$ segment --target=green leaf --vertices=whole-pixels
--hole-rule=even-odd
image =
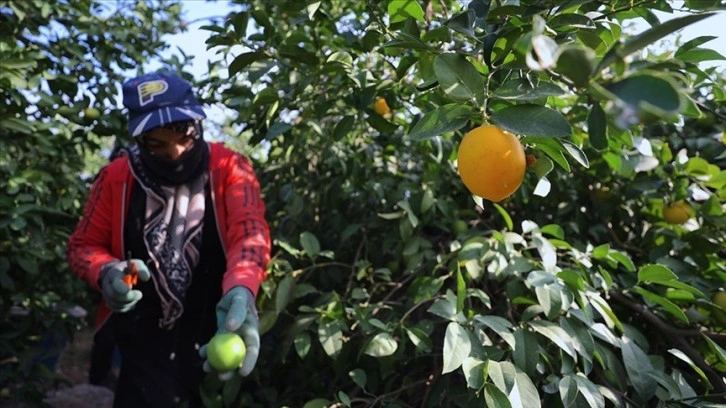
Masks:
[[[683,311],[675,304],[669,300],[663,297],[637,286],[633,287],[634,291],[642,296],[646,299],[663,307],[668,312],[682,321],[688,324],[689,320]]]
[[[307,256],[313,261],[320,252],[320,245],[318,240],[315,235],[307,231],[300,233],[300,243],[304,250]]]
[[[675,349],[669,349],[668,352],[685,362],[701,377],[704,382],[710,386],[710,382],[707,377],[703,371],[693,360],[680,350],[673,348]]]
[[[560,317],[560,324],[563,329],[569,335],[573,342],[573,346],[577,353],[581,356],[588,362],[592,362],[595,348],[595,343],[589,328],[585,327],[580,321],[575,318]]]
[[[366,346],[363,353],[375,357],[384,357],[389,356],[395,353],[398,347],[397,341],[388,333],[378,333]]]
[[[529,375],[536,375],[536,368],[539,358],[539,354],[537,340],[536,336],[531,332],[523,328],[519,328],[514,332],[515,346],[513,349],[512,357],[515,365]]]
[[[490,119],[500,127],[508,131],[518,135],[538,137],[569,137],[572,132],[571,126],[562,114],[544,106],[528,104],[517,105],[502,109],[493,113]]]
[[[353,63],[353,57],[347,52],[343,51],[339,51],[334,53],[329,56],[326,62],[329,63],[336,63],[341,65],[346,68],[352,67]]]
[[[626,270],[630,272],[635,272],[636,268],[632,260],[627,253],[621,252],[622,251],[611,250],[608,255],[608,256],[624,266]]]
[[[576,361],[577,361],[577,354],[573,346],[572,341],[568,333],[559,326],[551,322],[542,320],[532,321],[526,323],[536,331],[549,339],[561,349]]]
[[[484,394],[486,406],[492,408],[513,408],[506,394],[494,384],[488,383],[484,387]]]
[[[510,403],[513,407],[540,408],[541,404],[540,397],[536,388],[531,380],[523,371],[519,370],[511,363],[506,361],[498,362],[490,360],[488,373],[491,380],[507,397]]]
[[[600,151],[607,149],[608,145],[607,138],[607,119],[605,113],[600,104],[596,102],[593,104],[587,119],[589,140],[593,148]]]
[[[412,328],[406,328],[407,335],[416,348],[420,350],[425,353],[428,353],[432,350],[433,344],[428,334],[419,328],[414,327]]]
[[[508,213],[503,207],[496,203],[492,203],[495,208],[503,218],[508,230],[513,230],[513,222],[511,217]]]
[[[242,71],[252,63],[269,57],[265,52],[261,51],[254,51],[240,54],[231,62],[228,69],[230,78],[231,77]]]
[[[550,159],[546,157],[541,157],[543,158],[538,159],[532,168],[538,180],[543,178],[554,169],[554,164]],[[568,169],[569,171],[569,166]]]
[[[310,334],[307,332],[303,332],[295,335],[294,340],[294,344],[295,350],[299,357],[303,359],[307,356],[311,348],[312,343]]]
[[[445,53],[437,56],[434,62],[434,71],[437,79],[443,92],[452,99],[458,101],[471,101],[473,97],[481,104],[485,97],[485,83],[483,77],[475,67],[465,56],[452,53]]]
[[[456,305],[449,301],[445,299],[439,299],[432,304],[433,305],[426,310],[431,313],[444,318],[452,321],[456,320],[457,313],[456,310]],[[437,288],[441,286],[438,284]]]
[[[702,14],[693,14],[668,20],[640,34],[629,38],[621,45],[617,44],[608,51],[598,66],[596,72],[600,71],[620,58],[624,58],[632,53],[643,49],[654,42],[671,34],[689,25],[711,16],[715,13],[704,13]]]
[[[450,322],[447,327],[444,340],[443,355],[443,362],[442,375],[458,369],[469,355],[471,351],[471,343],[467,331],[462,326],[455,322]]]
[[[519,78],[505,81],[492,95],[492,97],[507,100],[511,100],[526,101],[535,100],[552,96],[558,96],[564,94],[564,91],[557,85],[551,82],[541,81],[535,84],[523,78]]]
[[[562,378],[559,385],[560,396],[564,406],[567,407],[583,408],[587,407],[594,408],[605,408],[605,402],[603,396],[600,392],[595,384],[585,377],[579,375],[571,374]]]
[[[480,390],[484,384],[487,375],[488,367],[488,361],[483,361],[479,359],[471,357],[467,357],[463,362],[462,367],[467,383],[468,388],[476,390]]]
[[[711,349],[716,355],[718,359],[722,364],[726,364],[726,350],[724,349],[709,337],[705,334],[702,333],[702,335],[708,344]]]
[[[622,324],[618,318],[614,313],[608,303],[603,299],[602,299],[598,293],[587,293],[587,296],[590,302],[590,303],[606,322],[607,326],[611,328],[614,327],[621,331],[625,330],[624,329]]]
[[[533,145],[534,148],[543,152],[563,169],[568,172],[572,171],[569,163],[564,155],[565,149],[563,144],[558,143],[557,139],[552,138],[534,137],[524,137],[520,140],[524,143]],[[542,177],[552,170],[548,167],[551,163],[539,168],[538,178]],[[539,163],[539,159],[535,165],[535,169]]]
[[[716,51],[711,49],[707,49],[695,48],[682,53],[680,55],[676,55],[676,58],[681,61],[693,63],[697,63],[705,61],[711,61],[724,60],[726,59],[723,55]]]
[[[335,126],[333,133],[335,139],[339,140],[348,135],[353,127],[355,121],[355,117],[351,115],[348,115],[341,118]]]
[[[578,29],[595,29],[596,26],[593,20],[583,15],[570,13],[555,14],[548,22],[548,26],[558,31],[563,31],[557,29],[560,28],[567,30]]]
[[[424,12],[418,1],[414,0],[391,0],[388,5],[388,13],[390,17],[390,24],[402,22],[410,18],[420,21],[424,21]]]
[[[294,278],[290,276],[287,276],[278,283],[275,293],[275,312],[278,314],[282,312],[287,306],[292,299],[294,299],[295,293],[295,289],[296,283]]]
[[[649,264],[641,268],[638,272],[638,283],[657,283],[670,281],[677,280],[677,275],[670,270],[666,267],[662,265],[653,264]]]
[[[483,316],[479,315],[474,318],[476,324],[477,323],[483,325],[494,331],[498,335],[514,350],[516,343],[514,336],[510,330],[512,326],[508,320],[498,316]]]
[[[674,55],[676,58],[688,51],[694,49],[703,44],[709,42],[718,38],[717,36],[699,36],[688,41],[679,47],[676,51]]]
[[[638,111],[655,108],[666,113],[677,113],[681,105],[680,101],[679,90],[673,80],[662,75],[637,74],[609,85],[605,88],[622,101],[631,106],[634,110]]]
[[[561,139],[557,139],[557,142],[559,142],[569,154],[573,158],[581,165],[585,168],[589,168],[589,161],[587,157],[583,151],[577,146],[573,143],[567,140]]]
[[[456,294],[457,298],[457,309],[456,307],[457,314],[462,312],[464,308],[464,303],[466,295],[466,283],[464,279],[463,275],[461,271],[461,264],[457,262],[457,272],[456,274],[457,290]]]
[[[331,406],[331,401],[328,400],[323,398],[315,398],[317,399],[310,400],[306,402],[303,406],[303,408],[326,408]]]
[[[342,331],[343,325],[339,322],[334,320],[319,324],[318,333],[319,340],[324,350],[328,356],[334,357],[338,355],[342,349],[343,345],[343,335]]]
[[[628,376],[634,387],[636,392],[645,400],[650,399],[655,394],[657,387],[657,382],[647,374],[655,370],[652,364],[646,353],[628,337],[623,337],[621,343],[621,349],[623,362]]]
[[[439,107],[425,114],[415,125],[409,134],[408,137],[416,141],[420,141],[432,138],[441,134],[457,130],[463,127],[468,121],[473,111],[469,105],[459,104],[448,104]]]
[[[475,22],[476,15],[474,10],[468,9],[451,17],[451,18],[444,23],[445,26],[452,30],[463,34],[472,38],[472,39],[476,39],[476,34],[473,29]]]
[[[375,129],[385,135],[391,134],[398,129],[398,125],[390,122],[380,115],[376,113],[372,110],[367,110],[369,113],[365,118],[368,123]]]

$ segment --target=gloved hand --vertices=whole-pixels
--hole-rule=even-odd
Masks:
[[[128,283],[124,280],[125,276],[136,273],[139,280],[146,281],[150,280],[150,272],[144,262],[138,259],[133,259],[126,261],[119,261],[111,262],[103,266],[101,270],[100,283],[101,291],[105,302],[113,312],[129,312],[142,297],[141,291],[132,289]]]
[[[248,288],[241,286],[236,286],[229,290],[216,305],[217,333],[226,332],[235,332],[242,338],[246,347],[246,355],[238,371],[241,376],[246,376],[251,373],[257,361],[260,347],[259,321],[254,296]],[[203,371],[210,372],[216,371],[209,364],[206,353],[207,345],[200,347],[200,355],[204,360]],[[231,379],[233,375],[232,371],[219,373],[219,378],[224,381]]]

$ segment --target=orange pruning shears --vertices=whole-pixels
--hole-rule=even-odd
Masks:
[[[138,267],[135,262],[131,262],[131,254],[130,250],[127,254],[128,264],[126,269],[124,272],[123,280],[129,288],[131,288],[138,283]]]

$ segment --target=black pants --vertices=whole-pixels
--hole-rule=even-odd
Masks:
[[[121,353],[122,361],[121,369],[115,393],[114,408],[129,407],[139,408],[146,407],[160,408],[185,406],[190,407],[202,407],[199,388],[203,378],[202,361],[198,354],[199,347],[207,343],[216,329],[214,315],[198,314],[185,316],[173,330],[158,329],[157,320],[143,319],[138,316],[117,314],[113,316],[114,329]]]
[[[102,385],[111,386],[115,379],[111,379],[111,369],[113,365],[114,352],[115,346],[114,333],[112,328],[110,322],[106,322],[94,335],[91,352],[89,372],[89,383],[93,385]]]
[[[215,307],[221,296],[221,284],[226,265],[225,255],[217,232],[212,203],[207,184],[204,221],[199,263],[192,272],[192,280],[184,301],[184,312],[171,330],[159,328],[159,319],[162,315],[160,301],[152,282],[141,282],[135,287],[145,295],[130,312],[112,314],[111,321],[115,341],[121,351],[121,369],[115,393],[114,408],[142,408],[201,407],[200,387],[204,374],[202,367],[203,361],[198,354],[198,348],[207,343],[216,331]],[[142,231],[144,223],[145,203],[146,198],[142,188],[136,183],[132,193],[126,225],[124,243],[133,258],[145,260],[149,258]]]

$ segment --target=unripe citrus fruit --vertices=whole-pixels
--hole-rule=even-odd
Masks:
[[[99,118],[101,114],[99,110],[95,108],[89,107],[84,110],[84,115],[89,119],[90,119],[94,120]]]
[[[212,368],[220,372],[233,370],[239,367],[246,355],[246,348],[244,342],[236,333],[224,332],[215,335],[210,341],[207,347],[207,358]]]
[[[513,193],[519,188],[525,175],[526,161],[523,147],[516,136],[493,125],[484,125],[471,130],[463,138],[458,150],[458,168],[461,179],[467,188],[474,194],[494,202],[499,202]]]
[[[378,98],[375,102],[373,107],[375,112],[382,116],[387,115],[390,111],[390,107],[389,107],[385,98]]]
[[[663,214],[664,220],[670,224],[682,224],[692,217],[692,209],[690,205],[686,202],[682,200],[677,201],[664,207]]]
[[[453,225],[453,229],[454,231],[457,235],[466,233],[468,230],[468,225],[466,221],[459,219],[458,219],[454,221]]]
[[[726,326],[726,292],[716,292],[712,298],[712,302],[720,307],[723,310],[713,310],[711,314],[716,322],[723,326]]]

